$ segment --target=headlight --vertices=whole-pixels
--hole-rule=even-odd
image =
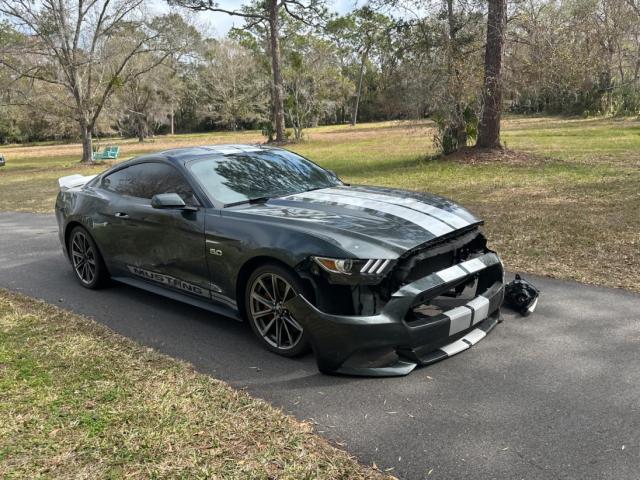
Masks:
[[[367,275],[380,275],[386,272],[387,268],[392,261],[388,259],[337,259],[322,257],[312,257],[315,262],[321,267],[328,272],[346,275],[356,274]]]
[[[322,257],[313,257],[314,261],[324,269],[332,273],[351,274],[354,264],[351,259],[334,259]]]

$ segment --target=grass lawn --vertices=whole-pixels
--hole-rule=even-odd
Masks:
[[[348,126],[321,127],[307,131],[307,141],[290,147],[336,172],[345,180],[353,183],[393,186],[442,194],[462,203],[484,218],[492,245],[502,256],[509,269],[640,291],[640,121],[609,119],[564,119],[548,117],[511,117],[503,123],[503,139],[509,149],[527,153],[532,157],[525,160],[517,155],[471,162],[459,158],[435,159],[432,143],[432,128],[430,122],[389,122]],[[0,172],[1,210],[52,211],[59,176],[80,172],[87,174],[101,171],[107,165],[79,167],[80,145],[1,147],[9,163]],[[130,140],[121,143],[124,158],[151,151],[188,145],[263,141],[258,132],[242,132],[159,137],[142,145]]]
[[[0,478],[56,478],[184,478],[309,479],[313,478],[344,479],[385,478],[381,472],[358,464],[353,458],[314,434],[309,424],[299,422],[267,404],[206,375],[197,373],[188,365],[136,344],[91,321],[42,302],[0,290],[0,461]]]

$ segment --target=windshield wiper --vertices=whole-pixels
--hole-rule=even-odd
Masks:
[[[229,203],[224,205],[225,208],[239,205],[248,204],[253,204],[264,203],[268,201],[272,197],[258,197],[256,198],[248,199],[240,201]]]

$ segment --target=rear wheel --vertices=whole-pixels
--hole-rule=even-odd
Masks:
[[[278,265],[268,264],[260,267],[254,271],[247,283],[245,298],[245,311],[252,329],[263,345],[271,351],[281,355],[291,357],[299,355],[307,351],[309,347],[307,337],[302,326],[286,308],[285,303],[297,295],[304,292],[304,287],[300,279],[293,273]]]
[[[86,288],[95,289],[105,285],[108,279],[108,274],[102,258],[94,241],[85,228],[78,226],[72,230],[69,239],[68,252],[74,272],[81,285]]]

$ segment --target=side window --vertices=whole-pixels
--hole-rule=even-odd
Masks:
[[[104,178],[102,186],[108,190],[121,194],[150,200],[154,195],[164,193],[178,193],[188,205],[199,205],[192,189],[178,170],[171,166],[163,163],[149,162],[131,166],[115,172]]]
[[[102,187],[108,190],[124,195],[128,195],[132,196],[133,192],[132,183],[130,172],[132,167],[128,167],[117,171],[103,178],[102,183]]]

